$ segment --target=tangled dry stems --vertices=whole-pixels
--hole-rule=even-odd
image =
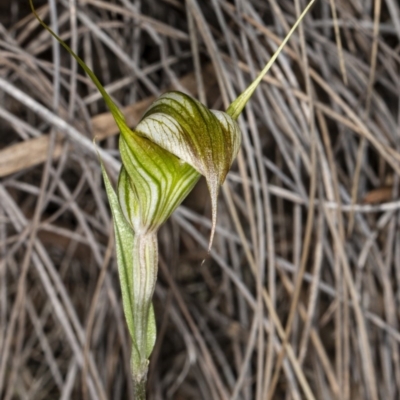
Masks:
[[[310,399],[396,399],[400,397],[399,322],[400,280],[400,211],[399,192],[400,152],[400,8],[395,0],[369,2],[319,0],[252,100],[240,122],[243,133],[243,149],[221,192],[219,222],[214,246],[206,266],[199,266],[206,253],[210,226],[208,193],[203,182],[160,232],[160,273],[155,299],[159,338],[151,362],[148,390],[150,399],[263,399],[267,398]],[[111,175],[117,173],[116,128],[98,93],[69,57],[33,19],[25,2],[0,2],[0,30],[0,396],[5,399],[132,399],[129,365],[129,343],[122,313],[112,240],[110,216],[91,138],[97,136]],[[50,0],[36,3],[40,13],[95,71],[134,126],[150,102],[168,87],[188,92],[214,108],[223,109],[247,85],[268,59],[305,4],[301,1],[228,1],[168,0],[156,1]]]

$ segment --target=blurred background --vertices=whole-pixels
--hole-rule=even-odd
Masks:
[[[218,225],[211,254],[206,255],[210,229],[210,197],[202,180],[159,233],[160,260],[158,282],[154,298],[158,335],[149,369],[148,399],[294,399],[395,400],[400,398],[399,308],[400,302],[400,6],[396,0],[317,0],[238,120],[243,134],[242,149],[220,193]],[[119,166],[118,131],[98,91],[65,50],[34,19],[27,0],[0,1],[0,398],[5,400],[84,399],[133,399],[129,362],[130,344],[122,309],[110,215],[93,140],[95,136],[108,172],[115,182]],[[133,129],[150,103],[166,90],[180,90],[195,96],[211,108],[224,110],[266,64],[306,4],[304,0],[35,0],[36,11],[91,67],[122,110]]]

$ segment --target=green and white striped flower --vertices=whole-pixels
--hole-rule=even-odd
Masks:
[[[122,162],[116,194],[113,189],[103,168],[103,175],[113,215],[116,235],[118,261],[125,313],[133,344],[132,363],[135,379],[140,382],[146,375],[148,358],[154,344],[155,334],[154,316],[151,307],[151,301],[155,286],[158,260],[156,234],[160,226],[164,223],[192,189],[202,174],[205,176],[211,194],[213,214],[213,232],[215,228],[218,188],[223,182],[240,147],[240,133],[237,123],[228,114],[209,110],[198,101],[180,92],[171,92],[165,94],[152,104],[133,132],[119,120],[121,131],[119,146]]]
[[[170,92],[163,95],[151,105],[140,122],[135,129],[136,133],[156,144],[163,149],[163,157],[167,153],[172,154],[178,158],[180,167],[178,174],[182,175],[181,179],[177,180],[172,192],[165,193],[165,199],[161,194],[162,201],[171,202],[171,213],[180,203],[185,198],[178,195],[188,187],[192,177],[185,176],[182,170],[186,170],[189,165],[206,179],[211,197],[213,226],[210,240],[211,244],[216,222],[218,189],[223,182],[239,150],[241,139],[240,131],[237,123],[226,113],[209,109],[198,101],[185,94],[178,92]],[[177,171],[178,167],[172,167],[168,171],[172,170]],[[163,180],[169,180],[165,175]],[[167,218],[171,214],[165,213]],[[160,171],[164,169],[160,166]]]
[[[204,105],[189,96],[179,92],[171,92],[165,94],[152,104],[134,131],[129,129],[119,113],[114,115],[121,131],[119,146],[122,162],[116,194],[113,189],[104,168],[102,168],[106,188],[114,219],[120,280],[122,290],[124,310],[133,345],[132,356],[132,368],[135,380],[139,382],[146,378],[148,358],[154,345],[155,335],[155,325],[151,302],[155,286],[158,262],[156,233],[160,226],[164,223],[192,189],[201,175],[205,176],[210,192],[212,203],[213,233],[216,225],[217,197],[219,187],[223,182],[240,147],[240,132],[236,121],[226,113],[207,109]]]
[[[29,0],[33,13],[38,20],[76,60],[89,76],[102,95],[113,116],[121,134],[119,145],[122,162],[116,193],[101,162],[101,168],[113,217],[116,242],[117,261],[125,316],[132,342],[132,371],[140,399],[144,398],[144,384],[147,374],[148,360],[154,346],[156,335],[152,298],[154,291],[158,267],[157,231],[193,188],[201,175],[205,177],[209,189],[212,207],[212,227],[209,246],[211,246],[216,224],[218,192],[239,150],[241,137],[236,121],[250,97],[296,28],[315,0],[311,1],[271,59],[256,79],[229,107],[226,112],[211,110],[188,95],[178,92],[170,92],[163,95],[150,106],[135,130],[129,128],[122,114],[91,70],[39,17],[35,11],[31,0]]]

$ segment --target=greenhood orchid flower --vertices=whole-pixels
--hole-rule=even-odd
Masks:
[[[211,244],[216,222],[217,196],[219,187],[223,182],[239,150],[241,139],[239,127],[235,120],[227,114],[220,111],[210,110],[202,104],[189,96],[179,92],[170,92],[163,95],[151,105],[134,131],[164,149],[163,154],[167,152],[177,157],[183,169],[185,164],[190,166],[206,178],[207,183],[211,197],[213,226],[210,242]],[[174,189],[176,194],[168,193],[166,201],[174,207],[171,212],[180,204],[184,197],[178,197],[182,189],[186,189],[190,179],[183,177]]]
[[[106,190],[113,216],[116,241],[116,251],[124,312],[132,342],[132,374],[137,387],[138,398],[144,398],[144,384],[147,374],[148,360],[154,346],[156,335],[155,322],[152,301],[156,280],[158,263],[157,231],[190,192],[202,174],[205,177],[211,197],[212,213],[212,226],[209,245],[210,250],[216,225],[218,192],[240,148],[241,134],[236,121],[244,107],[265,74],[271,66],[291,35],[315,0],[311,1],[269,62],[253,83],[230,105],[226,112],[211,110],[188,95],[178,92],[167,92],[152,104],[134,130],[129,128],[124,117],[89,67],[42,21],[35,11],[31,0],[29,0],[33,13],[38,20],[76,60],[89,76],[102,95],[120,130],[119,148],[122,161],[116,193],[113,188],[102,163],[101,167]]]
[[[192,189],[202,174],[205,176],[211,194],[213,214],[213,232],[215,227],[218,188],[223,182],[240,147],[240,133],[237,123],[228,115],[222,112],[209,110],[196,100],[180,92],[171,92],[163,95],[149,108],[133,132],[124,127],[120,139],[119,148],[122,160],[122,165],[115,194],[104,170],[103,174],[113,213],[118,244],[122,249],[119,256],[120,273],[126,277],[120,284],[127,289],[123,295],[125,312],[130,330],[133,345],[132,360],[135,380],[139,381],[146,377],[147,361],[154,343],[155,335],[154,315],[151,310],[151,301],[155,285],[158,260],[156,233],[160,226],[164,223]],[[118,234],[122,227],[131,233]]]

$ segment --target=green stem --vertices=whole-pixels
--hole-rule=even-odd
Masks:
[[[137,383],[134,379],[134,399],[137,400],[146,400],[146,380],[145,378],[138,382]]]

